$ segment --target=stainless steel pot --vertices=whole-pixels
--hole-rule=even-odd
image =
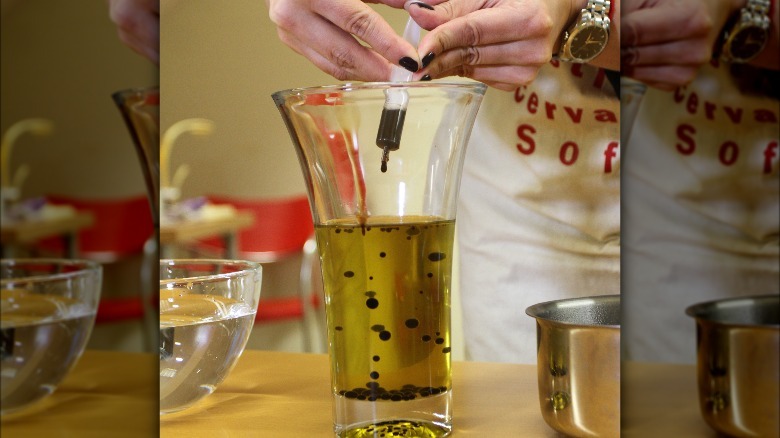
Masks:
[[[780,433],[780,423],[778,419],[780,410],[780,296],[773,295],[712,301],[694,305],[686,309],[687,314],[696,319],[697,341],[697,368],[700,409],[704,420],[716,431],[735,437],[778,437]]]
[[[537,320],[537,368],[540,406],[544,421],[555,430],[573,437],[618,437],[620,433],[620,295],[611,295],[561,300],[537,304],[526,309],[527,314]]]

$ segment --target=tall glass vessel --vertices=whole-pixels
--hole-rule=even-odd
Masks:
[[[144,248],[145,259],[141,269],[141,291],[145,324],[150,328],[149,332],[153,334],[156,330],[159,314],[157,306],[158,292],[157,283],[158,271],[156,265],[159,258],[158,253],[160,206],[160,117],[160,98],[159,87],[127,89],[113,93],[112,97],[124,120],[132,138],[141,166],[145,181],[156,238],[148,240]],[[157,345],[159,339],[154,334],[148,342],[153,346]]]
[[[308,189],[324,281],[335,429],[339,437],[376,436],[439,437],[451,433],[450,292],[453,241],[458,190],[466,145],[486,87],[478,82],[460,83],[364,83],[281,91],[272,95],[295,144]],[[401,101],[401,106],[387,106]]]
[[[159,87],[138,89],[131,89],[115,92],[112,96],[123,117],[133,139],[145,179],[154,223],[156,229],[159,222],[159,197],[160,185],[159,180],[160,164],[159,95]]]

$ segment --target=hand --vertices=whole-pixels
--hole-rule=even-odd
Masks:
[[[714,46],[725,23],[730,15],[740,8],[740,1],[708,0],[622,0],[622,26],[621,53],[623,74],[657,88],[670,91],[693,80],[701,66],[711,60]]]
[[[431,31],[422,39],[418,47],[425,69],[415,75],[415,79],[444,77],[454,75],[468,77],[502,90],[512,90],[533,80],[542,66],[547,63],[560,46],[560,39],[564,29],[579,13],[585,6],[586,0],[500,0],[491,2],[467,0],[434,0],[429,3],[432,9],[413,3],[407,9],[420,26]],[[615,43],[614,69],[618,68],[617,52]]]
[[[420,64],[416,49],[403,39],[379,14],[360,0],[266,0],[271,21],[277,25],[277,31],[281,41],[316,65],[320,69],[339,80],[389,81],[393,65],[400,65],[411,71],[417,71]],[[404,5],[404,0],[381,0],[388,6],[400,8]],[[368,44],[368,48],[357,41],[356,37]]]
[[[116,24],[119,37],[123,43],[159,66],[159,0],[108,0],[110,18]]]

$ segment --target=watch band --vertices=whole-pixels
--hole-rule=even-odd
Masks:
[[[771,5],[771,0],[748,0],[746,6],[742,9],[748,9],[752,13],[760,14],[768,18],[769,13]]]
[[[612,0],[588,0],[587,4],[578,17],[577,21],[581,21],[584,19],[592,19],[599,25],[609,26],[611,14],[611,4]],[[768,2],[770,0],[763,0]]]
[[[602,16],[611,20],[611,0],[589,0],[584,10],[587,10],[594,14],[598,14]]]
[[[769,14],[771,6],[771,0],[748,0],[746,6],[740,10],[740,14],[746,17],[743,19],[748,19],[757,23],[761,23],[761,27],[769,28]]]

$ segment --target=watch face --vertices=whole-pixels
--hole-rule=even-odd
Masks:
[[[583,29],[574,36],[571,42],[571,47],[570,51],[574,58],[584,60],[589,60],[597,55],[602,51],[606,44],[608,36],[607,32],[604,28],[595,26],[590,26]]]
[[[745,61],[749,60],[760,53],[767,41],[767,31],[758,27],[751,26],[744,28],[739,31],[731,38],[730,51],[732,58]]]

